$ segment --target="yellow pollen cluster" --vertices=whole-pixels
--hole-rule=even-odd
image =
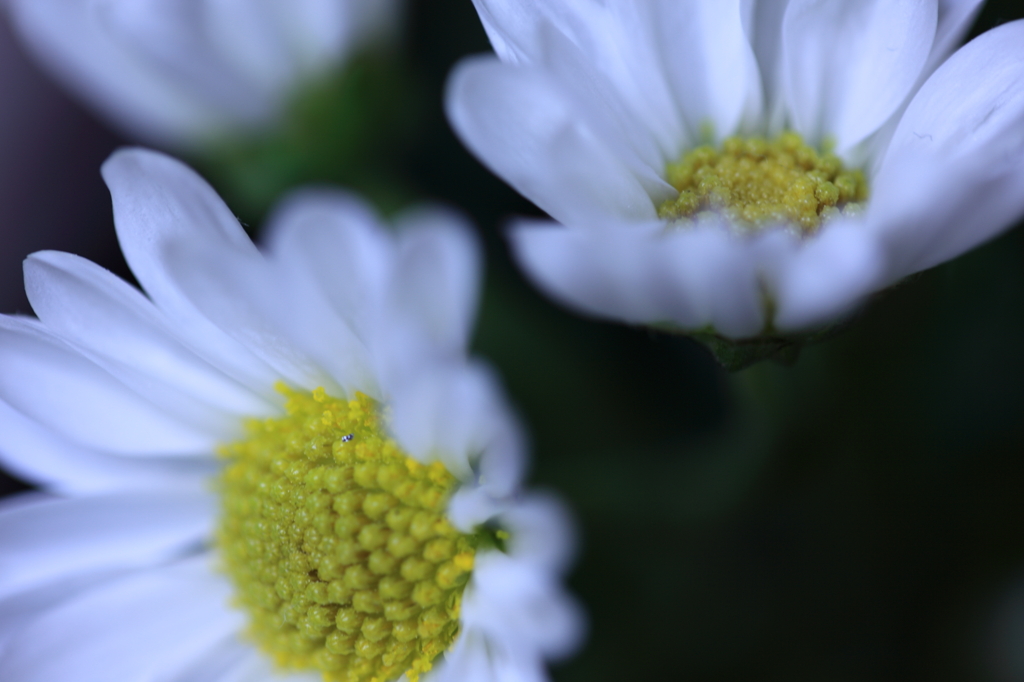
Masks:
[[[725,140],[720,151],[710,146],[701,146],[686,153],[680,161],[668,165],[666,179],[680,193],[677,198],[664,202],[658,209],[659,217],[683,223],[694,222],[718,214],[724,214],[740,227],[752,229],[769,224],[795,225],[802,234],[811,234],[824,222],[840,215],[848,215],[860,211],[867,198],[867,184],[861,171],[846,171],[839,158],[831,153],[820,154],[805,143],[798,133],[787,132],[774,139],[733,137]]]
[[[321,388],[311,393],[279,388],[288,398],[285,417],[248,422],[246,439],[223,447],[220,453],[229,460],[219,482],[224,506],[217,540],[225,568],[234,585],[237,602],[250,614],[250,636],[284,668],[320,670],[327,682],[387,682],[406,674],[414,682],[457,637],[461,596],[474,565],[475,537],[455,530],[444,514],[457,480],[438,461],[426,467],[405,455],[383,431],[377,404],[362,393],[347,401],[328,397]]]

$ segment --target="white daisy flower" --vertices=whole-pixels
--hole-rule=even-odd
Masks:
[[[274,123],[298,88],[340,66],[354,51],[380,40],[396,29],[400,13],[396,0],[5,0],[13,23],[24,43],[53,76],[104,116],[138,139],[175,148],[190,148],[230,130],[264,128]]]
[[[6,682],[73,680],[251,681],[276,679],[375,680],[544,680],[544,660],[567,654],[580,638],[581,616],[559,582],[571,554],[572,532],[557,500],[521,489],[524,461],[520,432],[488,368],[465,358],[478,284],[478,254],[471,233],[458,217],[436,208],[408,214],[389,232],[366,206],[348,195],[326,192],[298,194],[274,214],[265,253],[257,250],[215,192],[191,170],[171,158],[140,149],[115,153],[103,167],[124,255],[145,294],[100,267],[71,254],[40,251],[25,261],[26,288],[37,317],[0,316],[0,456],[7,467],[49,491],[8,501],[0,512],[0,670]]]
[[[681,0],[473,0],[497,55],[469,58],[456,67],[448,83],[447,110],[455,130],[480,160],[558,222],[518,221],[510,235],[519,262],[537,285],[564,304],[597,316],[732,339],[769,338],[810,331],[846,313],[870,293],[962,253],[997,234],[1024,211],[1024,21],[995,28],[951,55],[979,9],[979,0],[751,1]]]

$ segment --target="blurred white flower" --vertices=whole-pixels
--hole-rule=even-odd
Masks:
[[[26,288],[37,317],[0,316],[0,462],[49,491],[11,499],[0,510],[0,666],[6,682],[69,680],[280,680],[272,659],[294,672],[295,678],[365,680],[428,672],[427,680],[544,680],[544,659],[568,653],[579,640],[581,617],[559,582],[572,552],[572,531],[557,500],[521,490],[524,456],[518,426],[488,368],[465,357],[478,287],[478,253],[470,232],[456,215],[425,208],[398,219],[395,235],[362,203],[348,195],[327,192],[296,194],[273,217],[266,254],[257,250],[215,192],[186,166],[152,151],[118,151],[104,166],[123,253],[146,295],[98,266],[68,253],[39,252],[25,262]],[[227,604],[232,592],[246,615]],[[215,449],[227,460],[220,474]]]
[[[497,55],[469,58],[456,67],[448,83],[447,112],[456,132],[480,160],[558,222],[520,221],[510,233],[517,260],[539,287],[565,304],[594,315],[685,330],[709,330],[731,339],[812,329],[846,313],[869,293],[956,256],[999,233],[1024,211],[1024,22],[1012,22],[986,33],[951,55],[977,12],[979,0],[751,1],[606,0],[473,0]],[[753,226],[734,217],[745,205],[698,213],[689,221],[659,218],[659,207],[688,198],[669,182],[671,166],[692,160],[700,143],[738,136],[737,145],[760,144],[788,130],[818,152],[834,151],[847,169],[866,178],[867,202],[856,211],[818,205],[823,221],[807,231],[778,216]]]
[[[395,32],[399,19],[399,0],[6,0],[11,19],[26,46],[59,81],[108,119],[138,139],[172,148],[190,148],[229,131],[258,129],[273,124],[298,88],[339,67],[353,52]]]

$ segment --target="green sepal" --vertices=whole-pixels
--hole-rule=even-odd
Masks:
[[[732,339],[722,336],[712,328],[697,330],[685,330],[668,323],[660,323],[651,326],[660,331],[690,337],[706,346],[718,362],[729,372],[736,372],[763,361],[770,360],[785,366],[793,366],[798,359],[801,351],[805,346],[832,338],[846,327],[846,323],[834,324],[809,333],[786,335],[768,332],[758,336],[739,339]]]

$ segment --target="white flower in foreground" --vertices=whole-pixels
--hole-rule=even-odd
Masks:
[[[179,148],[192,147],[228,131],[263,128],[274,123],[298,88],[340,66],[353,52],[393,32],[399,19],[398,0],[6,0],[13,24],[29,49],[58,80],[107,118],[141,140]]]
[[[117,152],[104,166],[123,252],[146,295],[91,262],[66,253],[40,252],[26,260],[26,288],[37,317],[0,316],[0,454],[7,467],[49,491],[10,500],[0,510],[0,671],[5,682],[279,680],[273,660],[299,678],[356,681],[399,678],[437,680],[544,680],[544,659],[567,654],[579,639],[581,620],[560,584],[573,536],[557,501],[520,490],[524,454],[517,427],[488,369],[464,358],[476,298],[478,255],[469,231],[458,218],[435,209],[400,218],[394,235],[363,205],[349,196],[324,192],[295,196],[273,218],[266,253],[258,251],[211,188],[181,163],[149,151]]]
[[[1024,211],[1024,21],[991,30],[950,56],[977,12],[979,0],[797,0],[774,2],[647,0],[473,0],[498,56],[468,58],[453,71],[446,96],[449,119],[464,142],[485,164],[558,222],[520,221],[510,233],[515,255],[535,283],[561,302],[594,315],[676,329],[710,332],[733,339],[803,332],[835,320],[872,292],[957,255],[996,235]]]

